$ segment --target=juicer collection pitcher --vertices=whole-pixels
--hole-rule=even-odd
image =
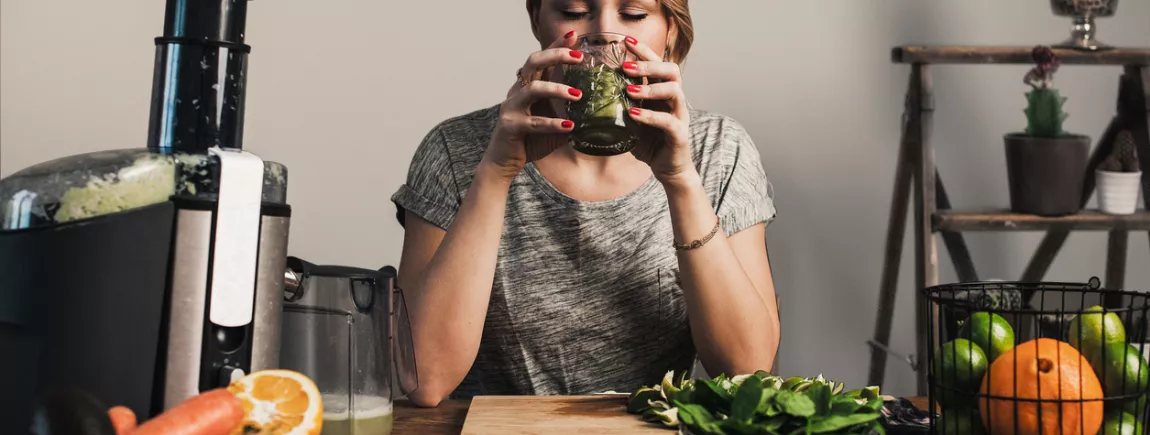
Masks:
[[[390,434],[393,420],[392,401],[413,392],[418,384],[409,324],[401,290],[396,285],[396,270],[389,266],[376,270],[339,266],[316,265],[295,257],[288,257],[282,323],[280,365],[308,376],[314,381],[322,394],[324,412],[323,435]]]

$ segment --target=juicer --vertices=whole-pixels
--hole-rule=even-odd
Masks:
[[[247,0],[167,0],[163,36],[157,37],[147,147],[92,152],[39,163],[0,180],[0,347],[6,355],[0,359],[0,433],[26,433],[38,397],[55,388],[79,388],[109,406],[125,405],[143,421],[201,392],[229,384],[231,380],[257,370],[278,367],[282,305],[291,207],[286,202],[287,168],[242,150],[248,46],[244,42]]]

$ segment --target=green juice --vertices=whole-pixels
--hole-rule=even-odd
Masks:
[[[584,96],[580,100],[568,102],[568,118],[575,123],[570,139],[576,150],[591,155],[609,156],[629,152],[635,145],[639,129],[637,124],[627,112],[635,104],[626,93],[626,87],[633,83],[619,68],[601,65],[571,67],[565,70],[565,82],[570,86],[582,90]]]
[[[347,396],[335,395],[324,395],[323,400],[324,409],[322,435],[390,435],[393,425],[393,409],[392,404],[388,399],[376,396],[356,395],[354,399],[354,412],[350,411]]]

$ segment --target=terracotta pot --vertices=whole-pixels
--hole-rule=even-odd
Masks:
[[[1082,195],[1087,168],[1090,138],[1082,135],[1069,135],[1057,138],[1032,137],[1021,133],[1012,133],[1004,136],[1011,206],[1012,212],[1045,216],[1061,216],[1074,214],[1081,210]]]

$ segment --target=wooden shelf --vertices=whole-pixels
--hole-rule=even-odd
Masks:
[[[1034,215],[1013,213],[1005,210],[981,211],[940,210],[934,214],[933,222],[935,231],[946,232],[990,231],[1035,231],[1058,230],[1102,231],[1115,230],[1150,230],[1150,212],[1139,210],[1131,215],[1108,215],[1096,210],[1084,210],[1074,215],[1059,217],[1045,217]]]
[[[985,46],[900,46],[892,48],[892,59],[894,63],[913,64],[1034,64],[1031,55],[1034,46],[1003,47]],[[1087,51],[1067,49],[1052,49],[1060,58],[1062,64],[1093,65],[1150,65],[1150,48],[1120,48],[1122,47],[1099,51]]]

